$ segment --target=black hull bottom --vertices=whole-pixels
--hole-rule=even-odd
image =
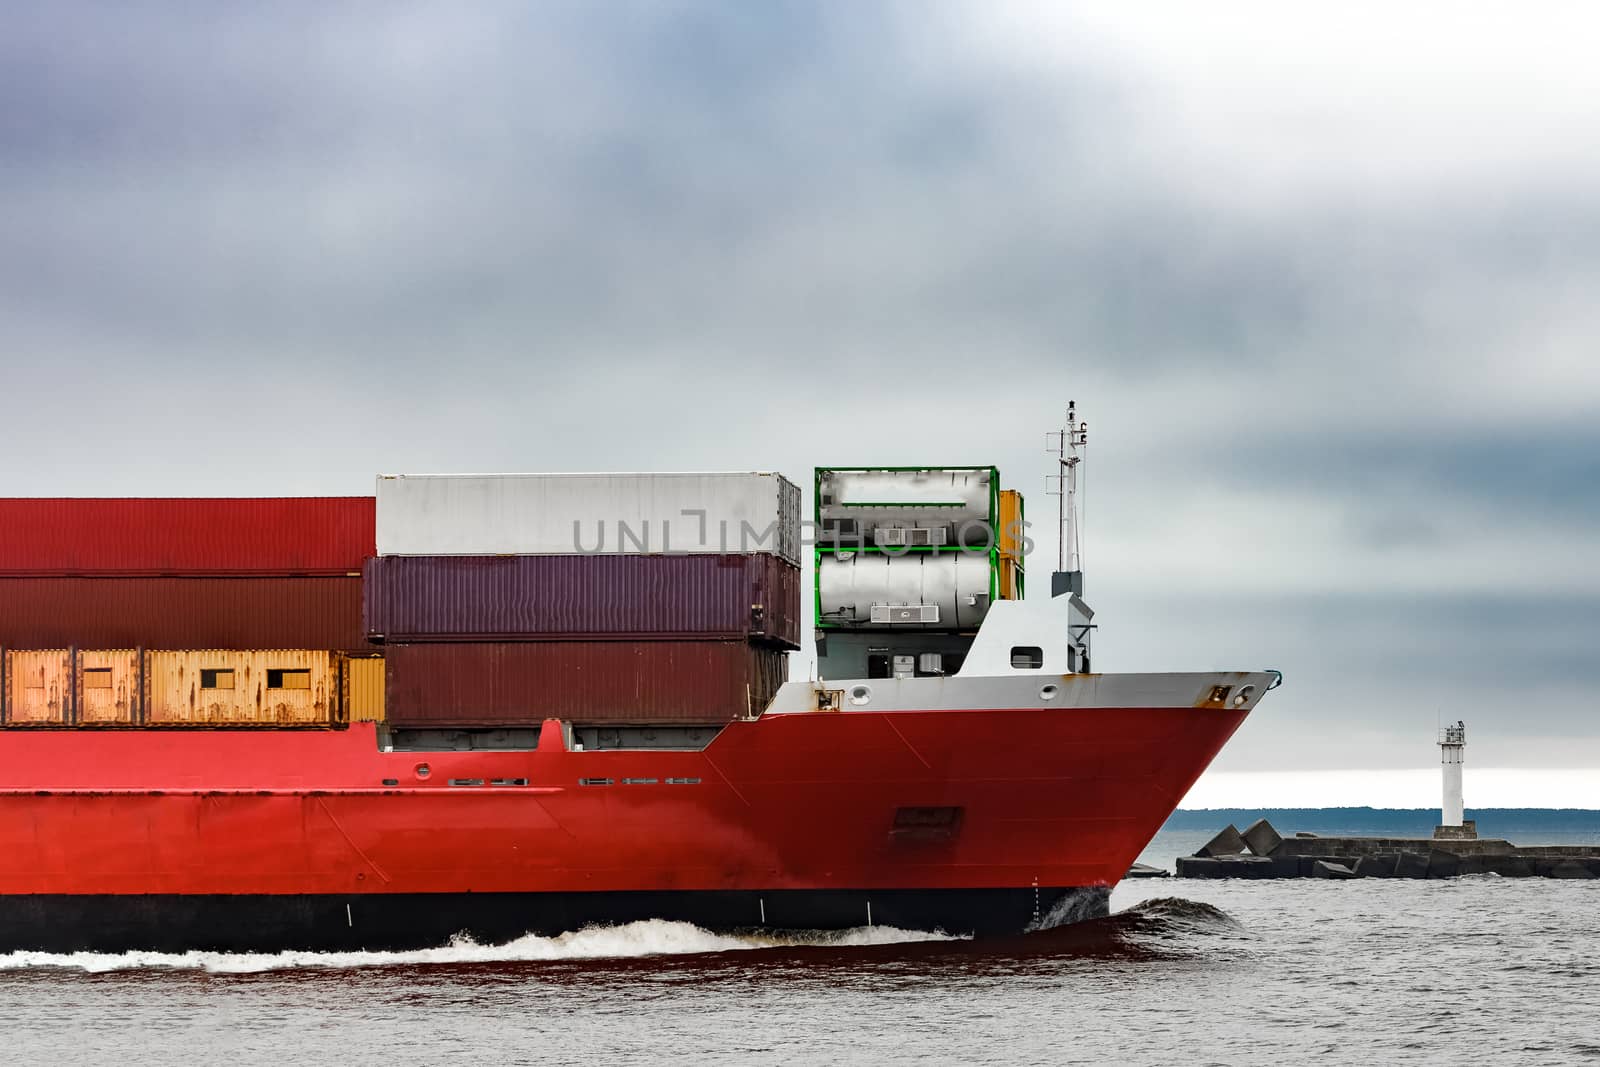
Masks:
[[[873,925],[984,936],[1008,935],[1106,913],[1107,889],[1029,888],[1021,889],[824,891],[722,891],[341,895],[19,895],[0,897],[0,951],[167,951],[400,950],[440,946],[462,933],[483,944],[503,943],[528,934],[553,935],[592,925],[655,919],[685,921],[718,932],[845,929]]]

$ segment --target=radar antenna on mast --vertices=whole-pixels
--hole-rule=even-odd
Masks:
[[[1047,434],[1047,449],[1057,457],[1058,473],[1047,477],[1047,492],[1059,498],[1060,541],[1058,548],[1058,567],[1052,578],[1052,597],[1072,593],[1081,596],[1084,590],[1078,510],[1078,468],[1083,460],[1082,450],[1087,446],[1087,423],[1079,421],[1074,400],[1070,400],[1064,428]]]

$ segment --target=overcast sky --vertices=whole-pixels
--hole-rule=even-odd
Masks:
[[[775,468],[804,483],[817,463],[995,462],[1045,518],[1043,438],[1075,398],[1090,422],[1085,559],[1102,670],[1281,667],[1289,679],[1223,754],[1219,771],[1432,767],[1437,718],[1469,721],[1469,765],[1594,768],[1600,798],[1600,73],[1591,8],[1443,4],[1096,8],[935,0],[902,4],[37,4],[0,15],[0,303],[5,495],[361,493],[380,471]],[[1035,589],[1054,553],[1045,523]]]

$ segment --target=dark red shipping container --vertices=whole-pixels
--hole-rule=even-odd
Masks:
[[[548,642],[417,644],[391,645],[386,650],[386,717],[392,727],[500,726],[537,723],[549,716],[590,723],[721,722],[765,708],[787,677],[787,652],[737,641],[554,641]]]
[[[365,569],[365,624],[369,638],[388,641],[567,639],[759,639],[798,648],[801,634],[801,581],[799,569],[772,554],[592,555],[457,556],[387,556],[369,560]]]
[[[232,577],[164,578],[0,577],[0,646],[21,649],[61,648],[272,649],[353,650],[367,646],[361,631],[361,579],[350,577]]]
[[[264,574],[347,575],[359,571],[364,560],[375,553],[375,500],[370,497],[310,497],[306,498],[0,498],[0,575],[231,575]]]

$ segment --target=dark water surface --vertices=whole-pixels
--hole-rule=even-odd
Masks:
[[[1478,877],[1450,881],[1132,882],[1113,893],[1113,916],[1009,941],[971,942],[879,928],[791,944],[721,937],[678,924],[644,923],[490,948],[467,946],[393,955],[0,956],[0,1023],[9,1062],[21,1064],[291,1064],[586,1063],[1051,1063],[1434,1062],[1490,1059],[1532,1064],[1600,1062],[1600,883]]]

